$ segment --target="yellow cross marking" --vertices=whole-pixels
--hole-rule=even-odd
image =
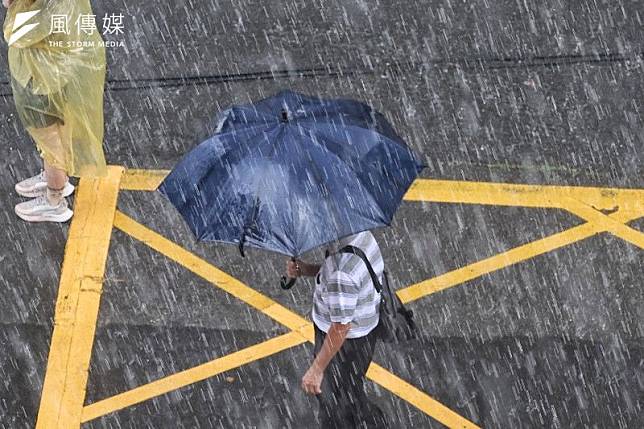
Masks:
[[[644,249],[644,233],[637,231],[621,222],[614,216],[608,216],[588,205],[574,199],[569,198],[564,201],[566,209],[588,222],[598,226],[601,229],[611,233],[639,247]]]
[[[243,301],[291,330],[300,340],[292,346],[314,341],[313,326],[310,322],[278,303],[265,296],[166,238],[137,222],[120,212],[116,212],[114,225],[122,231],[183,266],[221,289]],[[477,428],[474,424],[450,410],[410,384],[395,376],[376,364],[372,364],[366,376],[406,400],[447,426],[463,428]],[[150,392],[166,393],[203,379],[203,371],[199,367],[189,370],[192,377],[182,377],[168,380],[171,376],[138,388],[135,394],[127,392],[88,406],[83,413],[83,422],[101,415],[97,413],[97,409],[112,412],[150,398]],[[261,344],[247,349],[262,350],[264,354],[256,353],[253,361],[275,353],[272,347],[263,348]],[[164,386],[163,390],[158,389],[157,382]],[[235,367],[240,366],[246,362],[240,362]]]
[[[445,273],[433,278],[407,287],[397,291],[398,295],[402,302],[407,303],[431,294],[466,282],[481,276],[562,247],[569,245],[607,230],[601,225],[594,223],[586,223],[514,248],[458,269]],[[640,216],[627,216],[621,213],[615,213],[607,218],[611,221],[623,226],[620,221],[626,222]]]
[[[128,170],[123,173],[122,167],[110,167],[109,176],[105,179],[81,181],[76,200],[76,214],[69,233],[57,304],[54,330],[37,424],[37,428],[79,428],[80,424],[274,354],[313,340],[313,330],[310,322],[162,236],[115,210],[118,190],[154,191],[168,172],[161,170]],[[290,329],[289,333],[83,407],[88,370],[112,225],[122,230]],[[404,199],[409,201],[516,206],[564,209],[583,219],[585,223],[517,247],[469,265],[397,291],[403,302],[410,302],[508,266],[574,243],[602,232],[609,232],[639,247],[644,248],[643,234],[629,227],[627,223],[644,215],[644,190],[557,186],[543,186],[454,181],[424,180],[415,181]],[[477,428],[474,424],[441,404],[420,390],[372,362],[367,374],[369,378],[445,425],[454,428]]]

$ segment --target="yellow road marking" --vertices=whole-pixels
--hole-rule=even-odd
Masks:
[[[636,189],[543,185],[535,185],[477,182],[418,179],[413,184],[405,196],[406,201],[418,201],[448,203],[498,205],[533,207],[548,207],[559,208],[562,197],[569,197],[581,201],[598,209],[612,209],[619,206],[620,211],[629,211],[644,212],[644,190]],[[121,188],[127,190],[154,191],[168,174],[169,170],[126,170]]]
[[[379,365],[372,363],[368,369],[367,376],[388,390],[432,417],[449,428],[475,429],[479,427],[433,399],[417,388],[396,376]]]
[[[192,368],[180,372],[86,406],[83,410],[82,417],[83,423],[124,408],[129,407],[161,395],[187,386],[249,363],[299,345],[307,341],[298,332],[291,332],[277,337]]]
[[[136,239],[144,243],[153,249],[173,260],[207,281],[213,283],[226,292],[234,296],[272,318],[293,331],[298,331],[307,325],[308,321],[295,313],[287,309],[276,302],[246,285],[223,271],[152,230],[142,225],[121,212],[117,210],[114,221],[114,226]]]
[[[85,398],[85,392],[105,267],[121,176],[123,171],[122,167],[109,167],[107,177],[100,179],[81,179],[76,198],[75,214],[69,231],[56,306],[54,327],[36,427],[44,429],[60,428],[67,429],[80,426],[80,417]]]
[[[162,181],[170,172],[166,170],[151,170],[131,169],[127,169],[123,175],[123,179],[120,186],[122,190],[139,191],[153,191],[157,189]]]
[[[580,225],[549,236],[514,248],[493,256],[410,286],[398,290],[397,294],[403,303],[414,301],[426,296],[466,282],[481,276],[531,258],[574,243],[592,236],[598,233],[605,232],[606,228],[593,222]],[[619,212],[607,217],[612,221],[624,227],[623,223],[640,216],[629,216]]]
[[[566,209],[590,222],[519,247],[398,291],[405,303],[485,274],[578,241],[603,231],[610,231],[640,246],[641,234],[623,224],[640,216],[644,210],[644,190],[532,185],[430,180],[422,179],[416,181],[405,196],[405,200],[469,204],[482,204]],[[300,344],[305,341],[313,341],[313,329],[311,323],[165,238],[117,212],[115,222],[117,227],[240,299],[292,330],[287,336],[293,335]],[[475,428],[478,427],[442,405],[421,391],[373,363],[367,375],[381,385],[449,427]],[[88,421],[100,415],[131,405],[128,400],[137,403],[203,379],[202,366],[165,378],[86,407],[83,413],[83,421]],[[127,170],[120,186],[125,190],[155,191],[168,172],[164,170]],[[619,212],[607,217],[596,210],[618,208]],[[582,202],[582,208],[570,201],[562,203],[566,198]],[[150,396],[140,400],[136,396],[142,392]],[[97,414],[103,406],[108,411]]]
[[[544,192],[545,186],[503,184],[499,183],[491,183],[418,179],[412,185],[404,197],[406,201],[417,201],[443,203],[476,204],[534,207],[551,207],[553,203]]]
[[[238,280],[213,266],[209,263],[169,240],[156,232],[137,222],[121,212],[117,211],[115,217],[114,226],[186,268],[225,291],[252,306],[281,324],[287,327],[300,337],[302,341],[314,342],[313,326],[310,322],[283,306],[242,283]],[[368,377],[378,384],[384,383],[397,386],[392,392],[404,399],[411,398],[415,406],[421,405],[420,409],[432,417],[444,419],[448,411],[459,418],[461,422],[466,422],[472,427],[477,427],[439,403],[428,395],[394,376],[383,376],[387,371],[381,368],[368,373]],[[190,376],[182,381],[188,381]],[[391,380],[398,380],[394,384]],[[129,394],[126,392],[121,395]],[[111,400],[108,398],[103,401]]]
[[[600,228],[592,224],[586,223],[561,232],[517,247],[493,256],[410,286],[398,290],[397,294],[403,303],[414,301],[423,297],[466,282],[481,276],[548,252],[561,247],[571,244],[600,232]]]
[[[636,230],[628,226],[623,223],[619,222],[595,209],[574,199],[568,198],[565,202],[565,208],[574,214],[596,225],[600,226],[605,230],[643,249],[644,249],[644,233]]]
[[[418,179],[413,184],[405,196],[405,200],[414,201],[449,203],[495,205],[553,208],[560,208],[562,198],[573,198],[599,209],[614,209],[619,208],[620,211],[635,211],[640,213],[644,212],[644,190],[636,189],[602,188],[563,186],[514,184]]]

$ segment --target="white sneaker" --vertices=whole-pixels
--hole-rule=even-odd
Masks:
[[[43,170],[40,174],[24,180],[15,185],[15,189],[18,194],[24,197],[35,198],[46,195],[47,186],[46,175]],[[68,181],[65,186],[63,192],[63,196],[67,197],[74,193],[75,187]]]
[[[52,206],[44,195],[36,198],[19,204],[15,206],[15,213],[22,219],[29,222],[66,222],[71,219],[73,215],[73,211],[68,208],[67,201],[63,198],[57,206]]]

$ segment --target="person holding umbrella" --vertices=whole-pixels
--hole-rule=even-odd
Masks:
[[[165,179],[159,189],[178,210],[199,240],[236,244],[244,257],[247,248],[264,249],[292,257],[286,268],[290,279],[282,278],[281,286],[288,290],[299,276],[316,276],[312,316],[316,329],[313,363],[302,379],[303,390],[319,397],[322,427],[383,426],[382,413],[368,404],[363,388],[364,376],[373,356],[380,298],[374,287],[383,273],[384,265],[380,250],[370,230],[389,225],[405,194],[424,166],[381,114],[366,104],[347,99],[331,100],[308,96],[291,91],[285,91],[256,103],[234,106],[220,116],[216,133],[186,155]],[[326,244],[329,255],[321,266],[304,263],[298,259],[307,252]]]
[[[320,405],[321,426],[325,428],[368,427],[387,427],[383,412],[368,400],[364,388],[365,375],[373,357],[377,336],[380,295],[376,290],[366,265],[356,254],[338,252],[346,246],[355,246],[363,251],[377,276],[382,279],[384,264],[380,249],[372,233],[365,231],[342,239],[327,248],[327,256],[322,265],[308,264],[298,260],[288,261],[286,270],[289,277],[311,276],[316,278],[312,314],[315,330],[314,360],[302,380],[302,388],[308,394],[317,395]]]

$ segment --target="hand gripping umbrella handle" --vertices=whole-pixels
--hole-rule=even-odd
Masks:
[[[281,288],[285,290],[288,290],[292,288],[296,282],[297,278],[289,278],[285,276],[282,276],[280,283]],[[291,258],[291,261],[295,262],[296,260],[295,258]]]

